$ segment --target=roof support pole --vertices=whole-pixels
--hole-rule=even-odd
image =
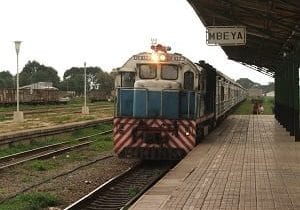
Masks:
[[[292,51],[286,59],[277,66],[275,76],[275,117],[279,122],[280,124],[284,126],[291,136],[295,136],[295,141],[300,141],[300,111],[299,86],[299,78],[300,56],[300,49],[299,47]]]
[[[282,99],[281,90],[282,76],[281,65],[278,65],[276,69],[275,76],[275,104],[274,111],[275,117],[280,124],[282,124],[281,116],[280,111],[281,101]]]
[[[299,110],[300,110],[299,87],[299,76],[300,58],[300,41],[297,42],[295,52],[293,55],[293,57],[294,63],[293,61],[293,66],[294,82],[293,80],[294,88],[294,103],[295,111],[294,115],[295,133],[295,141],[299,141],[300,143],[300,114]]]
[[[295,136],[295,118],[297,117],[296,113],[297,107],[295,107],[295,101],[297,100],[297,96],[295,94],[297,88],[299,88],[296,85],[296,81],[295,66],[293,58],[289,61],[289,100],[289,118],[290,134],[291,136]]]

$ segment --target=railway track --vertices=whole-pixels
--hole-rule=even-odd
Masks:
[[[12,195],[9,195],[5,198],[1,200],[0,199],[0,204],[5,202],[15,197],[31,190],[44,184],[54,180],[60,177],[66,176],[73,173],[74,172],[85,167],[87,167],[96,163],[100,161],[102,161],[113,158],[115,157],[112,155],[105,155],[100,157],[86,163],[84,163],[74,168],[62,173],[50,177],[32,185],[19,190],[18,192]]]
[[[109,117],[110,118],[105,118],[94,120],[87,121],[83,122],[78,122],[74,123],[66,124],[62,126],[60,125],[47,128],[37,129],[33,129],[29,131],[22,131],[10,134],[4,135],[0,135],[0,147],[3,146],[12,145],[10,144],[18,143],[25,140],[38,138],[42,137],[49,136],[57,135],[62,133],[69,132],[73,131],[77,129],[90,127],[98,125],[102,123],[108,123],[112,122],[113,118]]]
[[[33,160],[40,159],[44,159],[57,155],[64,153],[64,152],[87,146],[96,141],[97,140],[93,140],[87,141],[87,140],[93,137],[110,133],[113,131],[111,130],[110,130],[98,133],[68,141],[66,141],[59,143],[42,147],[10,155],[0,158],[0,171],[4,169],[24,163]],[[72,143],[77,142],[78,140],[78,143],[74,145],[69,145]]]
[[[110,180],[99,187],[84,197],[67,207],[65,210],[80,210],[105,209],[109,210],[122,209],[126,209],[134,202],[148,189],[162,177],[166,173],[175,165],[175,161],[159,162],[153,162],[143,162],[132,168],[126,171],[122,174]]]
[[[54,113],[60,111],[69,111],[64,113],[74,112],[77,113],[82,112],[77,110],[81,107],[63,107],[57,108],[53,107],[55,108],[50,108],[44,109],[46,108],[39,109],[41,108],[37,109],[25,110],[23,111],[24,115],[44,114],[50,113]],[[109,109],[113,109],[114,107],[113,105],[109,105],[97,106],[93,105],[95,106],[91,106],[90,109],[92,110],[105,109],[103,110]],[[11,117],[13,116],[13,112],[0,111],[0,114],[4,114],[7,117]]]

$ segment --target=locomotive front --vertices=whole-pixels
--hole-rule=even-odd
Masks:
[[[120,158],[159,159],[177,159],[181,158],[195,146],[196,128],[195,120],[197,113],[200,115],[201,109],[197,109],[197,95],[194,90],[197,86],[195,77],[199,72],[196,66],[186,58],[179,54],[174,54],[168,53],[169,48],[158,44],[151,47],[153,53],[141,53],[133,56],[120,68],[114,70],[116,77],[115,83],[116,87],[116,92],[114,126],[114,151]]]

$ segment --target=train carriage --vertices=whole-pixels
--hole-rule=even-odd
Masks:
[[[68,102],[68,100],[62,101],[63,96],[66,95],[65,91],[61,91],[53,89],[20,89],[19,92],[19,99],[21,104],[53,104],[64,103]],[[18,90],[10,88],[12,89],[0,89],[0,105],[11,105],[16,104],[17,100],[17,91]]]
[[[172,54],[168,52],[168,48],[161,45],[152,45],[152,53],[143,52],[133,56],[120,68],[114,70],[116,91],[114,126],[114,150],[119,157],[124,158],[157,159],[178,159],[182,157],[195,147],[195,146],[208,131],[215,126],[217,121],[223,117],[232,107],[242,100],[237,94],[243,95],[244,89],[208,64],[202,61],[196,64],[192,62],[187,58],[180,54],[176,53]],[[235,87],[238,94],[232,93]]]

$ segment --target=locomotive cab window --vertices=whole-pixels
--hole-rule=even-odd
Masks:
[[[122,72],[121,75],[121,86],[124,87],[132,87],[134,86],[135,78],[135,73],[133,72]]]
[[[143,64],[139,65],[139,75],[141,79],[152,79],[156,78],[157,66],[156,64]]]
[[[194,73],[190,71],[186,72],[184,74],[184,89],[189,90],[193,90],[194,88]]]
[[[167,65],[163,64],[162,66],[161,64],[161,79],[168,80],[176,80],[178,77],[178,66],[176,65]]]

